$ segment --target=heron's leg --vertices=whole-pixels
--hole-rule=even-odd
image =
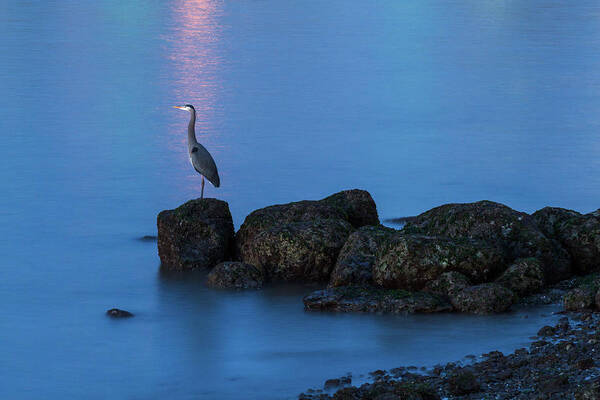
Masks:
[[[203,195],[204,187],[205,183],[204,176],[202,176],[201,192],[201,199],[203,199]]]

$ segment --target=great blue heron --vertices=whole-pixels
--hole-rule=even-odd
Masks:
[[[189,104],[182,106],[174,106],[174,108],[185,110],[190,112],[190,119],[188,127],[188,152],[191,164],[194,168],[202,177],[201,199],[203,198],[204,184],[204,178],[208,179],[217,189],[220,185],[220,180],[215,162],[209,152],[196,140],[195,131],[195,125],[196,113],[194,107]]]

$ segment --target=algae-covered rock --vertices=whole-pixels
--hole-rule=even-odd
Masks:
[[[269,279],[277,281],[322,281],[328,279],[340,250],[353,230],[365,223],[379,223],[375,204],[368,193],[359,190],[341,192],[319,201],[304,201],[272,206],[257,210],[247,216],[236,236],[235,245],[237,259],[264,268]]]
[[[373,279],[378,285],[389,288],[396,288],[410,290],[421,290],[427,283],[436,279],[444,272],[454,271],[462,273],[475,283],[488,281],[499,275],[505,267],[506,263],[504,256],[496,247],[487,245],[485,243],[472,240],[454,240],[442,237],[433,237],[420,235],[399,233],[382,245],[379,251],[373,270]]]
[[[215,267],[208,275],[207,280],[207,284],[212,287],[221,288],[250,289],[257,289],[262,287],[265,281],[265,275],[264,270],[253,265],[241,262],[222,262]]]
[[[352,233],[347,240],[339,253],[335,266],[331,275],[329,286],[333,287],[338,286],[342,286],[366,284],[372,283],[372,271],[378,250],[381,244],[392,237],[395,234],[396,230],[379,225],[374,226],[365,226]]]
[[[466,276],[458,272],[450,271],[441,274],[436,280],[429,282],[426,286],[425,290],[436,294],[450,298],[453,298],[464,289],[472,285]]]
[[[496,283],[487,283],[469,287],[461,291],[452,298],[452,305],[458,310],[462,312],[477,314],[489,314],[507,311],[513,303],[514,295],[510,290]]]
[[[532,214],[537,222],[548,234],[556,238],[566,249],[570,255],[573,263],[573,267],[576,272],[582,274],[586,274],[600,269],[600,216],[598,212],[582,215],[574,211],[557,208],[547,207]]]
[[[485,242],[489,245],[496,246],[503,251],[508,259],[535,257],[539,259],[547,279],[551,282],[556,282],[570,276],[570,258],[566,251],[555,241],[545,236],[536,223],[534,218],[525,213],[516,211],[504,205],[488,201],[480,201],[475,203],[457,204],[449,204],[434,208],[418,216],[407,224],[404,229],[407,233],[416,233],[428,235],[444,236],[454,239],[474,239]]]
[[[572,218],[581,216],[580,213],[573,210],[555,207],[546,207],[539,210],[532,214],[533,219],[544,234],[548,237],[553,238],[559,238],[560,227],[564,222]]]
[[[451,311],[452,307],[449,303],[440,297],[426,292],[411,292],[403,290],[391,290],[365,286],[363,287],[349,286],[324,289],[316,291],[304,297],[303,301],[306,310],[322,310],[348,312],[376,312],[399,313],[427,313],[447,311]]]
[[[582,286],[569,290],[563,297],[563,304],[566,310],[571,311],[575,311],[580,310],[587,309],[591,308],[594,304],[595,300],[595,293],[591,287],[586,286]]]
[[[227,203],[220,200],[209,198],[190,200],[174,210],[166,210],[159,213],[157,218],[158,234],[158,251],[162,266],[169,269],[182,270],[201,268],[211,268],[220,262],[230,258],[234,234],[234,229],[231,214]]]
[[[496,282],[509,289],[519,296],[524,296],[532,294],[542,289],[545,281],[543,271],[537,258],[522,258],[515,261],[496,281]]]

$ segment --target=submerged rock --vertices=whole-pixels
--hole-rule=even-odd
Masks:
[[[425,287],[427,283],[436,279],[444,272],[454,271],[462,273],[474,282],[484,282],[490,280],[502,272],[506,264],[503,254],[495,247],[486,245],[485,243],[472,240],[455,240],[442,237],[433,237],[414,234],[405,234],[400,232],[382,246],[373,269],[373,279],[379,285],[389,288],[397,288],[409,290],[419,290]]]
[[[508,289],[496,283],[487,283],[469,287],[461,291],[452,298],[452,305],[458,310],[462,312],[477,314],[488,314],[504,312],[508,310],[512,304],[514,299],[514,294]]]
[[[584,274],[599,270],[600,266],[600,213],[597,211],[593,213],[582,215],[574,211],[558,208],[547,207],[532,214],[540,227],[545,230],[547,234],[555,238],[566,248],[572,259],[574,269],[577,273]]]
[[[247,263],[239,262],[222,262],[215,267],[208,275],[207,280],[207,284],[212,287],[221,288],[250,289],[257,289],[262,287],[265,281],[265,274],[263,269]]]
[[[381,244],[394,235],[395,230],[381,225],[374,226],[365,226],[352,233],[346,241],[339,254],[331,276],[329,285],[332,287],[343,286],[368,284],[372,284],[372,270],[376,259],[376,255]]]
[[[160,212],[157,219],[158,231],[158,252],[163,267],[178,270],[188,270],[200,268],[211,268],[222,261],[229,259],[233,242],[234,230],[231,214],[227,203],[218,199],[206,198],[189,201],[174,210],[167,210]]]
[[[400,313],[424,313],[452,311],[451,305],[439,296],[424,292],[411,292],[403,290],[389,290],[371,287],[363,287],[349,286],[325,289],[316,291],[304,297],[303,301],[306,310],[322,310],[348,312],[377,312]]]
[[[114,318],[125,318],[132,317],[135,315],[127,311],[115,308],[108,310],[106,313],[109,317]]]
[[[235,243],[236,259],[264,268],[269,279],[276,281],[323,281],[328,279],[336,261],[339,252],[353,230],[367,223],[379,224],[375,204],[367,192],[359,190],[352,190],[338,193],[319,201],[304,201],[272,206],[257,210],[247,216],[236,236]]]
[[[536,223],[535,219],[528,214],[516,211],[504,205],[488,201],[480,201],[475,203],[457,204],[449,204],[434,208],[418,216],[404,227],[404,232],[447,237],[454,239],[475,239],[497,247],[503,251],[508,259],[535,257],[539,259],[543,270],[548,280],[553,283],[566,278],[570,276],[570,258],[566,251],[555,241],[545,236]]]
[[[504,286],[512,291],[519,296],[526,296],[537,292],[543,288],[545,280],[543,272],[539,262],[536,258],[517,259],[497,280],[496,282]]]

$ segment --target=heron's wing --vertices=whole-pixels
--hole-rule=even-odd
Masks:
[[[220,180],[215,162],[209,152],[202,145],[197,143],[190,148],[190,158],[195,170],[204,176],[216,187],[220,187]]]

